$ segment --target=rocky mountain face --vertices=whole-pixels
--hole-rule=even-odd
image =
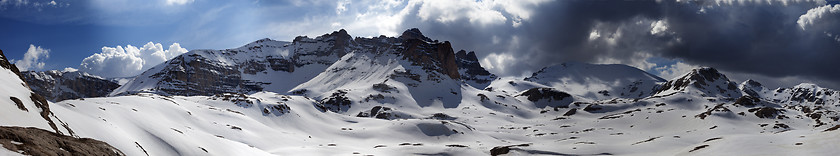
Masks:
[[[166,95],[212,95],[231,92],[240,93],[251,93],[260,91],[287,92],[320,74],[321,72],[340,69],[327,69],[349,53],[362,52],[371,54],[375,57],[393,54],[396,59],[409,61],[411,66],[421,67],[417,71],[441,73],[427,78],[440,79],[442,75],[449,79],[461,80],[461,70],[466,74],[463,79],[467,81],[486,84],[495,77],[480,66],[474,54],[458,58],[448,42],[439,42],[431,40],[415,28],[407,30],[399,37],[352,38],[344,29],[313,38],[302,36],[296,37],[291,43],[264,39],[253,42],[239,48],[222,50],[194,50],[174,58],[143,73],[111,93],[111,96],[133,94],[145,92]]]
[[[60,101],[69,99],[73,99],[95,97],[104,97],[119,86],[116,82],[104,79],[104,78],[86,73],[77,71],[63,71],[52,70],[48,71],[28,71],[21,73],[24,79],[32,90],[37,94],[42,95],[49,101]]]
[[[457,65],[459,69],[459,74],[462,80],[466,81],[476,88],[483,88],[487,86],[492,81],[498,77],[491,73],[481,66],[475,52],[471,51],[468,53],[464,50],[460,50],[455,54],[456,60]]]
[[[123,155],[120,151],[106,143],[92,139],[86,138],[76,138],[77,136],[67,123],[57,116],[51,109],[51,103],[47,101],[44,97],[37,94],[30,90],[27,83],[23,80],[24,78],[15,65],[10,63],[0,49],[0,83],[0,88],[4,88],[0,92],[0,114],[4,114],[0,121],[0,143],[6,149],[15,153],[31,155],[68,155],[80,152],[82,154],[119,155]]]

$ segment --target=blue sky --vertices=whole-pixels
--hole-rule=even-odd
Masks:
[[[460,0],[443,1],[409,0],[210,0],[0,0],[0,47],[8,57],[26,65],[27,70],[60,70],[70,67],[108,77],[120,77],[135,74],[187,50],[234,48],[262,38],[288,41],[300,35],[313,37],[344,28],[354,37],[395,36],[409,28],[418,28],[430,38],[452,41],[455,50],[476,51],[482,64],[492,72],[504,76],[526,75],[543,67],[566,62],[610,63],[627,64],[670,79],[699,66],[716,67],[735,80],[756,79],[772,87],[789,86],[805,82],[836,88],[840,87],[839,72],[832,67],[839,66],[840,50],[840,5],[835,1],[796,1],[780,0],[758,1],[737,0],[705,1],[630,1]]]

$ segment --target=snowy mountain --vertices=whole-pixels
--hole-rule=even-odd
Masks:
[[[40,114],[23,111],[10,102],[6,111],[24,120],[0,118],[2,125],[32,126],[72,135],[102,140],[127,155],[503,155],[729,155],[830,155],[840,152],[836,147],[840,141],[840,92],[810,84],[771,90],[752,80],[737,85],[715,69],[709,67],[697,68],[677,78],[666,80],[630,66],[577,63],[565,63],[544,68],[527,77],[498,77],[482,68],[474,52],[454,51],[450,42],[433,40],[416,29],[410,29],[395,37],[352,38],[346,31],[340,30],[314,38],[298,37],[291,42],[262,39],[238,48],[222,50],[193,50],[146,71],[104,97],[65,100],[55,103],[42,100],[42,105],[52,106],[49,118],[41,118]],[[16,97],[35,96],[9,67],[1,84],[13,89],[0,91]],[[50,127],[47,120],[59,120],[63,128]],[[35,104],[24,102],[24,107],[34,111]]]
[[[78,71],[63,71],[51,70],[49,71],[27,71],[22,73],[22,75],[31,89],[37,94],[45,96],[46,99],[50,101],[60,101],[68,99],[73,99],[93,97],[101,97],[106,96],[113,90],[120,86],[115,82],[105,79],[101,77]]]
[[[708,67],[694,69],[680,77],[673,80],[668,81],[657,90],[655,96],[667,96],[679,92],[686,92],[699,95],[705,97],[737,97],[741,96],[741,92],[737,87],[734,82],[732,82],[724,75],[718,72],[716,69]]]

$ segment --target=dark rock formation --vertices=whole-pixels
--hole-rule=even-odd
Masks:
[[[397,118],[400,117],[392,113],[392,108],[387,107],[383,106],[373,106],[369,112],[361,112],[356,116],[359,117],[373,117],[379,119],[384,119],[388,120]]]
[[[548,101],[559,101],[569,97],[571,97],[571,95],[565,92],[555,90],[552,88],[532,88],[516,96],[526,96],[529,101],[535,102],[544,99],[548,99]]]
[[[449,41],[446,41],[442,43],[436,42],[432,42],[430,43],[428,38],[424,36],[416,28],[405,31],[399,38],[404,39],[403,44],[405,46],[405,50],[401,52],[407,60],[410,60],[414,62],[428,70],[436,70],[441,73],[447,75],[453,79],[459,79],[460,75],[458,71],[458,67],[456,60],[455,53]]]
[[[746,95],[744,96],[742,96],[735,101],[734,104],[741,105],[745,106],[750,107],[756,106],[759,101],[760,103],[760,99],[752,96]]]
[[[352,103],[352,101],[347,97],[346,96],[347,92],[343,90],[338,90],[330,95],[329,97],[325,97],[325,98],[321,100],[317,106],[321,111],[326,111],[328,110],[334,112],[338,112],[345,111],[349,108]]]
[[[770,107],[761,107],[759,108],[754,108],[747,110],[750,112],[756,114],[754,115],[760,118],[773,118],[780,113],[784,112],[784,110]]]
[[[460,50],[455,54],[456,58],[456,62],[459,69],[463,70],[463,73],[460,73],[461,79],[474,81],[480,84],[490,83],[489,82],[496,78],[496,76],[492,74],[480,65],[478,58],[476,56],[475,52],[471,51],[468,53],[464,50]]]
[[[248,82],[241,78],[241,72],[234,66],[227,66],[218,62],[218,60],[209,59],[197,54],[190,55],[180,55],[166,62],[167,64],[162,71],[151,76],[153,78],[160,79],[158,85],[163,87],[158,88],[161,94],[182,95],[188,96],[205,95],[211,95],[232,92],[246,93],[263,90],[260,86]]]
[[[120,151],[104,142],[88,138],[76,138],[55,133],[36,128],[28,127],[16,127],[0,126],[0,145],[11,151],[22,151],[21,154],[28,155],[95,155],[99,156],[114,155],[125,155]]]
[[[73,99],[93,97],[103,97],[108,95],[113,90],[120,86],[115,82],[82,72],[64,72],[55,70],[38,72],[32,71],[22,72],[23,76],[30,88],[36,93],[43,96],[51,101],[60,101],[69,99]]]
[[[22,76],[20,71],[19,70],[15,65],[10,63],[7,58],[2,51],[1,49],[0,52],[0,67],[11,70],[13,72],[20,78],[23,79],[23,76]]]

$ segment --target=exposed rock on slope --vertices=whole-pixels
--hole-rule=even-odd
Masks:
[[[93,155],[104,156],[108,155],[113,156],[118,156],[125,155],[117,149],[104,142],[88,138],[76,138],[55,133],[36,128],[28,127],[16,127],[0,126],[0,145],[5,148],[12,151],[19,151],[25,155]]]
[[[98,76],[88,74],[83,72],[75,71],[74,72],[51,70],[38,72],[34,71],[27,71],[22,73],[23,76],[30,88],[36,93],[43,96],[51,101],[60,101],[68,99],[73,99],[95,97],[103,97],[108,95],[113,90],[120,86],[115,82],[104,79]]]

